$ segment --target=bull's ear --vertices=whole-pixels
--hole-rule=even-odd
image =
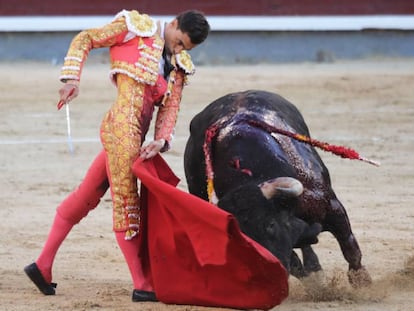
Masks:
[[[287,177],[279,177],[279,178],[268,180],[258,185],[262,193],[265,198],[269,199],[280,196],[293,197],[297,197],[302,194],[303,190],[303,186],[301,182],[295,178]]]

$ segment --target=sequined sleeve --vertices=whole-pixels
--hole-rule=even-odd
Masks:
[[[158,111],[155,126],[154,140],[165,139],[166,143],[165,147],[160,151],[163,152],[170,148],[170,144],[173,137],[175,125],[177,120],[182,95],[182,91],[186,80],[186,75],[183,70],[177,70],[174,79],[174,83],[170,94],[164,105],[160,107]]]
[[[127,25],[125,22],[125,18],[121,17],[106,25],[100,28],[85,30],[76,35],[73,39],[66,55],[59,79],[63,82],[66,80],[80,80],[82,70],[84,63],[88,56],[90,51],[93,49],[105,47],[109,47],[115,44],[123,41],[128,32]]]

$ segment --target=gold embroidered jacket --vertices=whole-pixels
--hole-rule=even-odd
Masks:
[[[135,10],[131,11],[123,10],[117,14],[112,22],[100,28],[85,30],[81,32],[72,40],[61,71],[60,79],[63,83],[69,80],[80,80],[83,66],[91,50],[97,48],[110,47],[111,67],[110,73],[111,79],[114,83],[114,76],[119,73],[127,75],[141,83],[154,85],[159,75],[159,64],[164,46],[164,41],[158,31],[156,22],[146,14],[141,14]],[[165,139],[167,144],[163,151],[167,150],[171,141],[179,109],[183,87],[187,82],[188,75],[194,74],[195,69],[190,56],[187,52],[183,51],[172,58],[172,64],[176,67],[169,75],[166,93],[158,110],[155,127],[154,139]]]

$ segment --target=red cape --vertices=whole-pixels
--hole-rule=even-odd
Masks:
[[[163,303],[224,307],[243,309],[269,309],[281,303],[288,295],[288,274],[279,260],[263,247],[242,233],[236,220],[232,215],[197,197],[174,187],[180,182],[160,155],[148,160],[137,160],[133,167],[134,173],[141,181],[142,208],[144,212],[144,231],[148,235],[143,237],[143,247],[147,248],[148,257],[143,259],[146,264],[148,277],[152,279],[157,298]]]

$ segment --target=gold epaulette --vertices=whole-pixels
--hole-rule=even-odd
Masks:
[[[180,68],[184,70],[184,71],[187,75],[191,75],[195,73],[195,67],[191,59],[191,57],[189,53],[183,50],[178,54],[175,55],[176,59],[176,63]]]
[[[141,37],[149,37],[154,35],[157,30],[157,25],[155,21],[151,17],[146,14],[140,14],[138,11],[134,10],[131,11],[123,10],[116,15],[114,19],[115,20],[121,17],[124,17],[129,31]]]

